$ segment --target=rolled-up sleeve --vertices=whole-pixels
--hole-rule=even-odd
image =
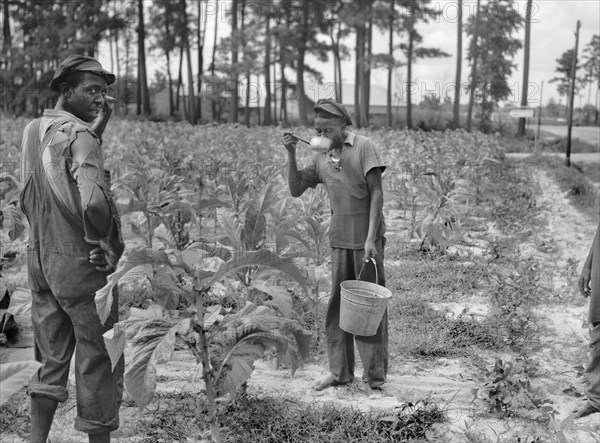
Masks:
[[[361,152],[361,159],[364,178],[369,171],[374,168],[380,168],[382,174],[385,170],[386,166],[379,150],[373,141],[369,139],[364,139],[364,143],[363,148]]]
[[[71,146],[72,161],[70,167],[70,173],[76,182],[79,192],[84,223],[85,239],[90,243],[96,243],[100,240],[107,240],[111,232],[113,220],[110,201],[110,190],[107,184],[106,173],[103,167],[103,161],[99,141],[87,131],[77,131]]]

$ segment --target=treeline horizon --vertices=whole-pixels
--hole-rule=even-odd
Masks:
[[[111,69],[118,79],[111,91],[117,98],[116,111],[149,118],[156,117],[151,98],[161,91],[167,91],[168,118],[186,120],[192,124],[227,121],[250,124],[251,114],[262,125],[290,125],[292,111],[300,125],[308,125],[313,101],[304,84],[322,82],[323,74],[306,60],[308,54],[332,68],[334,81],[330,97],[342,100],[342,60],[356,59],[352,112],[356,127],[372,125],[371,74],[376,69],[387,71],[386,106],[379,117],[383,124],[392,127],[397,120],[398,105],[402,103],[402,122],[407,129],[415,128],[413,68],[423,58],[456,57],[456,63],[450,127],[470,130],[475,126],[486,133],[492,130],[492,114],[505,99],[517,96],[508,79],[519,62],[524,65],[519,106],[526,107],[533,97],[528,79],[532,0],[521,6],[512,0],[457,1],[444,6],[455,10],[457,45],[454,55],[437,48],[424,46],[417,25],[440,19],[446,11],[430,0],[364,0],[359,2],[294,0],[266,1],[155,0],[151,2],[102,0],[79,2],[60,0],[2,0],[3,34],[0,61],[2,112],[14,115],[39,115],[44,108],[53,106],[56,96],[47,86],[57,66],[66,55],[76,53],[97,57],[100,44],[109,45]],[[555,82],[559,94],[567,96],[571,88],[581,92],[587,87],[586,119],[598,123],[598,91],[592,106],[591,89],[600,85],[600,41],[596,34],[590,43],[582,44],[573,70],[574,49],[567,50],[557,61]],[[148,78],[146,58],[148,50],[165,58],[165,67],[152,79]],[[449,94],[430,93],[421,97],[421,105],[447,107]],[[240,88],[254,82],[263,85],[261,102],[253,107],[250,87]],[[385,47],[373,45],[373,32],[383,33],[387,39]],[[461,102],[453,98],[466,96],[468,100],[466,118],[461,118]],[[400,92],[393,93],[399,74],[403,79]],[[514,58],[521,47],[525,50],[523,62]],[[525,119],[520,120],[518,134],[524,135]],[[523,26],[526,38],[522,41],[516,35]],[[209,19],[215,22],[210,36],[207,32]],[[469,67],[462,67],[463,53],[467,56]],[[206,50],[208,38],[211,43],[210,52]],[[176,73],[170,68],[173,63],[177,64]]]

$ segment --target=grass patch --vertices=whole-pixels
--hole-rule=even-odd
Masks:
[[[419,252],[419,244],[413,243],[410,249],[404,245],[403,250],[397,249],[393,246],[386,253],[386,285],[397,295],[419,294],[420,297],[434,301],[455,301],[467,296],[472,295],[480,288],[487,271],[485,261],[478,257],[470,256],[460,257],[449,254],[428,254]]]
[[[593,220],[597,221],[598,217],[598,208],[600,205],[600,194],[583,172],[583,169],[576,164],[572,164],[570,168],[565,165],[564,159],[539,155],[531,157],[531,161],[538,165],[546,171],[552,179],[554,179],[562,191],[567,193],[571,201],[576,208],[587,215],[591,216]],[[598,167],[596,164],[585,169],[593,170],[594,177],[599,176]]]
[[[410,404],[392,411],[378,411],[364,412],[330,403],[320,404],[300,404],[291,400],[266,396],[258,398],[241,396],[235,402],[227,401],[219,405],[218,414],[223,442],[249,442],[258,443],[303,442],[355,443],[402,442],[425,438],[433,425],[445,421],[445,412],[436,405],[423,400],[414,405]],[[184,441],[188,438],[196,436],[208,427],[208,423],[198,422],[194,414],[196,400],[191,394],[182,393],[161,398],[164,407],[155,412],[153,421],[147,425],[145,442],[165,440],[170,441]]]
[[[453,315],[445,311],[434,309],[430,303],[420,297],[412,296],[393,303],[389,306],[390,328],[390,348],[392,353],[399,354],[410,354],[421,357],[432,357],[465,356],[479,348],[486,349],[505,349],[505,340],[502,325],[493,318],[487,318],[481,321],[465,314]]]
[[[11,397],[8,402],[7,402],[0,407],[0,435],[15,434],[21,438],[27,440],[29,439],[30,427],[30,404],[29,399],[23,387],[23,389]]]
[[[560,137],[549,140],[543,140],[540,144],[540,150],[543,152],[551,152],[566,153],[567,137]],[[571,153],[587,153],[600,152],[600,146],[587,142],[578,138],[571,137]],[[551,137],[556,137],[555,135],[541,131],[544,134]]]

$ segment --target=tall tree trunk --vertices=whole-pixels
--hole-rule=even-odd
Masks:
[[[273,82],[273,94],[272,101],[273,105],[272,116],[272,124],[277,125],[277,77],[276,73],[277,67],[277,59],[279,55],[279,46],[276,41],[274,41],[273,50],[272,76]]]
[[[258,96],[257,99],[257,105],[258,103],[256,115],[257,119],[256,123],[257,125],[261,125],[261,116],[259,103]],[[260,77],[257,73],[256,78],[256,80],[257,88],[260,83]],[[260,155],[260,144],[257,144],[257,151]],[[257,156],[257,160],[259,157],[260,156]]]
[[[245,91],[245,100],[244,119],[244,123],[248,128],[250,125],[250,72],[248,69],[245,74],[245,82],[246,86]],[[245,36],[245,22],[246,2],[245,0],[241,0],[241,34]]]
[[[129,112],[129,106],[128,106],[130,98],[129,89],[130,55],[131,35],[130,28],[125,28],[125,85],[125,89],[124,93],[125,99],[124,101],[125,105],[125,114],[127,115]]]
[[[181,42],[180,48],[180,52],[178,72],[178,81],[176,91],[176,95],[175,99],[177,112],[179,113],[180,109],[180,105],[185,107],[185,99],[183,103],[184,104],[180,103],[180,99],[182,84],[183,58],[184,60],[184,46]]]
[[[188,121],[192,124],[196,124],[197,122],[195,109],[196,101],[194,90],[191,54],[188,35],[188,21],[186,9],[186,0],[180,0],[181,12],[183,20],[182,35],[182,39],[186,54],[187,62],[188,95],[189,98],[188,103],[188,108],[189,112],[188,117]]]
[[[334,78],[335,90],[335,100],[341,103],[341,98],[339,93],[340,75],[338,69],[339,47],[335,38],[334,33],[334,25],[332,25],[329,33],[330,37],[333,57]]]
[[[11,30],[10,26],[9,13],[9,0],[3,0],[3,51],[5,55],[7,54],[10,49],[12,45]]]
[[[142,115],[142,106],[143,98],[142,100],[141,73],[140,53],[139,46],[138,42],[138,62],[137,67],[136,90],[136,115]]]
[[[270,74],[271,54],[271,46],[270,25],[271,15],[269,10],[266,16],[265,46],[265,87],[266,95],[265,93],[264,116],[264,125],[272,125],[271,112],[272,101],[271,92],[271,78]]]
[[[232,63],[231,65],[233,81],[233,89],[231,97],[231,121],[237,123],[238,121],[238,105],[239,107],[238,86],[239,77],[238,70],[238,51],[240,39],[238,32],[238,0],[232,0],[232,7],[231,41],[232,59]]]
[[[197,88],[198,92],[197,101],[197,111],[198,121],[200,122],[202,118],[202,101],[203,93],[202,86],[203,64],[204,63],[203,56],[203,52],[205,40],[206,30],[202,26],[202,14],[201,16],[202,8],[202,0],[198,0],[197,34],[198,44],[198,74],[197,78],[198,84]]]
[[[141,86],[137,89],[141,89],[142,111],[143,115],[150,115],[150,103],[145,56],[145,34],[143,8],[143,0],[138,0],[138,57],[138,68],[140,77],[139,81]]]
[[[217,47],[218,41],[218,26],[220,14],[218,12],[218,1],[217,4],[217,11],[215,12],[214,33],[212,53],[211,70],[211,75],[213,78],[213,85],[214,85],[216,54]],[[211,91],[211,95],[213,96],[211,103],[212,116],[212,120],[214,120],[216,116],[216,100],[220,98],[216,97],[215,91]]]
[[[366,35],[365,22],[361,20],[356,26],[356,46],[355,50],[356,54],[355,90],[354,92],[355,106],[355,123],[357,127],[363,126],[361,99],[365,96],[362,92],[365,82],[365,71],[364,67],[365,61],[365,39]]]
[[[388,29],[389,37],[388,54],[390,59],[389,61],[387,77],[387,89],[386,93],[387,97],[387,106],[386,110],[387,118],[387,126],[391,128],[393,126],[392,105],[392,82],[394,62],[394,26],[395,22],[394,18],[395,14],[395,0],[390,0],[389,28]]]
[[[110,61],[110,72],[114,73],[115,72],[114,67],[114,52],[113,47],[112,30],[109,29],[108,32],[109,53]]]
[[[530,52],[531,30],[531,20],[532,0],[527,0],[526,13],[524,52],[524,64],[523,79],[521,103],[521,107],[527,107],[528,103],[528,89],[529,67]],[[517,136],[525,136],[526,118],[519,118]]]
[[[117,79],[121,79],[120,71],[121,72],[120,66],[119,49],[119,38],[118,34],[119,30],[114,28],[115,59],[116,63],[115,65],[116,69],[115,76],[116,74]],[[119,114],[120,110],[121,102],[122,98],[122,94],[121,81],[117,81],[115,84],[115,94],[116,98],[115,107],[115,113]]]
[[[171,71],[170,66],[170,50],[166,48],[165,52],[167,63],[168,90],[169,98],[169,116],[173,116],[174,112],[173,89],[173,84]],[[165,32],[167,39],[170,39],[170,35],[171,33],[170,28],[169,15],[167,12],[165,15]]]
[[[287,105],[287,87],[288,89],[287,81],[285,75],[285,62],[282,56],[280,59],[281,75],[281,97],[280,114],[280,118],[283,127],[288,127],[289,123],[288,124]]]
[[[406,87],[407,103],[406,122],[406,126],[408,129],[412,129],[412,63],[413,59],[414,39],[414,31],[415,11],[411,10],[409,19],[409,28],[408,30],[409,38],[407,54],[407,80]]]
[[[372,40],[372,2],[369,1],[367,12],[367,22],[365,44],[366,48],[363,68],[364,70],[364,83],[362,86],[362,96],[361,101],[363,122],[364,126],[369,126],[370,122],[369,120],[370,108],[370,90],[371,68]]]
[[[462,58],[462,38],[463,32],[462,28],[463,14],[463,0],[458,0],[457,35],[457,53],[456,70],[454,90],[453,117],[453,121],[452,125],[454,129],[458,129],[460,126],[460,106],[461,84]]]
[[[3,38],[2,53],[4,60],[4,65],[0,67],[8,72],[11,70],[10,62],[10,50],[12,45],[12,41],[9,16],[9,0],[3,0]],[[1,108],[8,113],[9,105],[13,100],[13,94],[12,92],[13,88],[9,86],[3,97],[5,100]],[[9,81],[12,86],[14,85],[14,79],[12,75],[10,79],[5,79],[5,81]]]
[[[308,126],[308,120],[306,98],[304,88],[304,70],[306,46],[308,36],[309,18],[310,7],[309,0],[302,0],[302,7],[301,42],[298,49],[296,85],[296,90],[298,102],[298,108],[300,120],[300,124],[303,126]]]
[[[479,20],[480,16],[480,4],[481,0],[477,0],[475,24],[474,27],[474,34],[472,38],[472,51],[473,59],[471,67],[470,89],[469,98],[468,112],[467,117],[467,131],[470,132],[472,124],[472,116],[475,90],[477,81],[477,71],[478,49]]]

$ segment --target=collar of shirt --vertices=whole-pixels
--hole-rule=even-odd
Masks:
[[[49,109],[45,109],[43,115],[47,117],[53,118],[62,117],[67,117],[78,123],[83,125],[89,128],[89,124],[78,118],[72,114],[66,111],[61,110]]]
[[[353,146],[355,141],[355,133],[351,132],[349,132],[344,142],[344,146],[345,145]]]

